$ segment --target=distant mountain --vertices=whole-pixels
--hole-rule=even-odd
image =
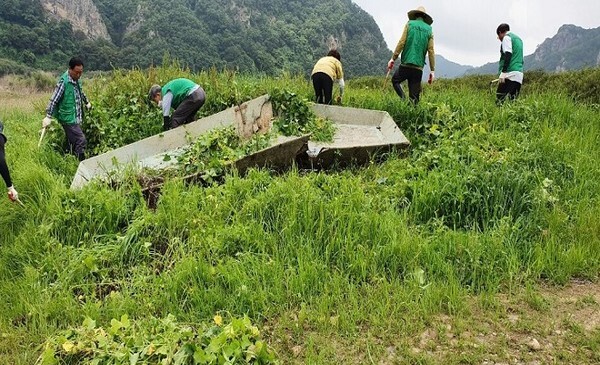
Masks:
[[[573,25],[563,25],[554,37],[546,39],[543,43],[538,46],[533,54],[529,55],[524,58],[524,66],[525,70],[530,70],[541,69],[547,71],[554,72],[600,66],[600,27],[591,29],[586,29]],[[466,74],[496,74],[498,71],[498,62],[496,61],[467,71]]]
[[[472,69],[472,66],[462,65],[451,61],[442,56],[443,55],[436,54],[436,69],[435,74],[436,78],[454,78],[462,76],[468,71]],[[423,74],[423,80],[427,79],[429,75],[429,65],[426,65]]]

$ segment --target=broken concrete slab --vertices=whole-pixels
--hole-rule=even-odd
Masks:
[[[312,106],[315,115],[333,121],[337,129],[332,142],[321,142],[309,141],[306,155],[300,156],[298,163],[302,166],[322,168],[329,167],[335,163],[342,166],[354,163],[367,163],[375,154],[396,149],[401,150],[409,147],[410,143],[388,112],[328,105],[316,104]]]
[[[331,120],[335,124],[336,132],[332,142],[315,142],[309,140],[309,136],[289,137],[280,136],[267,148],[237,160],[233,165],[242,173],[250,167],[267,167],[282,169],[297,163],[300,167],[325,168],[335,164],[342,166],[353,163],[365,163],[378,153],[398,149],[408,148],[410,143],[387,112],[382,111],[323,105],[312,105],[313,112],[319,117]],[[93,179],[107,180],[122,171],[128,166],[158,170],[173,167],[177,162],[177,158],[199,136],[214,129],[235,125],[239,135],[246,139],[257,133],[266,133],[271,129],[273,116],[272,106],[268,94],[189,124],[91,158],[81,162],[71,185],[71,189],[79,189]],[[200,174],[183,177],[184,181],[194,181]]]
[[[234,125],[242,137],[247,138],[255,133],[263,133],[269,130],[272,124],[272,107],[267,94],[250,101],[188,124],[93,157],[80,162],[79,166],[71,185],[71,189],[78,189],[84,186],[92,179],[106,179],[122,170],[127,166],[145,167],[155,169],[166,168],[176,163],[176,158],[172,158],[168,161],[164,158],[166,154],[174,157],[199,136],[214,129],[228,127]]]

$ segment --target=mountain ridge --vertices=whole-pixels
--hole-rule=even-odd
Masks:
[[[524,57],[524,67],[525,71],[532,70],[542,70],[552,72],[559,72],[569,70],[574,70],[589,67],[595,67],[600,66],[600,27],[586,29],[582,27],[571,24],[565,24],[560,27],[555,35],[546,39],[539,45],[533,53]],[[496,74],[498,71],[498,61],[485,64],[467,71],[466,74]]]

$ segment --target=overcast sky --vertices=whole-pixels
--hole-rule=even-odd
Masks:
[[[500,1],[484,0],[417,0],[352,0],[358,5],[372,15],[381,30],[389,49],[395,48],[407,20],[406,12],[423,5],[434,20],[433,26],[436,52],[450,60],[465,65],[478,66],[488,62],[496,61],[499,56],[499,42],[496,37],[495,30],[500,23],[507,22],[513,31],[523,39],[526,56],[533,53],[536,47],[546,39],[555,35],[562,24],[573,24],[586,28],[594,28],[600,26],[600,0],[504,0]]]

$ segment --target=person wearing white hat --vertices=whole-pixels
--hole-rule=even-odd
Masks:
[[[409,96],[415,105],[418,103],[421,91],[421,82],[426,54],[428,55],[430,71],[429,80],[430,84],[434,80],[435,62],[434,37],[431,25],[433,22],[432,16],[428,15],[424,7],[422,6],[408,12],[408,16],[409,20],[405,26],[403,33],[388,64],[388,70],[392,70],[396,59],[400,56],[401,63],[392,77],[392,83],[396,93],[403,99],[405,96],[401,86],[402,81],[408,80]]]
[[[5,150],[4,146],[7,141],[7,139],[3,133],[3,124],[0,119],[0,174],[5,182],[8,189],[8,198],[14,202],[18,200],[18,194],[12,183],[8,167],[6,162],[5,155]]]
[[[497,91],[497,105],[502,104],[507,97],[511,100],[516,99],[520,91],[524,76],[523,72],[524,68],[523,43],[520,37],[510,31],[510,25],[503,23],[498,26],[496,31],[498,38],[501,42],[499,68],[499,80]]]

